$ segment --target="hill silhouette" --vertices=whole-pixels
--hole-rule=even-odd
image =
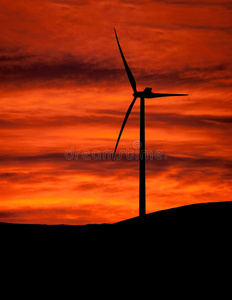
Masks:
[[[94,282],[103,283],[100,274],[104,274],[104,282],[112,282],[112,278],[117,277],[124,282],[128,282],[128,278],[143,278],[144,274],[157,283],[157,277],[166,287],[170,284],[188,283],[191,279],[194,283],[197,275],[203,282],[218,270],[218,274],[229,273],[224,270],[231,258],[231,234],[232,224],[231,220],[232,210],[232,202],[221,202],[190,205],[169,209],[148,214],[143,218],[138,217],[111,224],[75,225],[35,225],[0,223],[0,237],[2,258],[12,266],[12,270],[30,270],[30,274],[46,274],[51,278],[59,276],[64,280],[66,276],[76,272],[88,278],[91,271],[94,275]],[[194,284],[194,289],[198,286]]]
[[[22,224],[0,223],[1,240],[5,238],[12,240],[19,239],[25,243],[29,243],[33,241],[50,244],[62,241],[68,243],[79,244],[83,241],[91,242],[97,240],[105,243],[111,241],[118,241],[119,243],[123,241],[127,243],[140,239],[146,239],[147,242],[154,243],[154,241],[164,243],[168,241],[183,243],[189,241],[199,243],[206,243],[206,241],[215,242],[221,240],[221,242],[231,235],[232,223],[232,202],[227,202],[205,203],[188,205],[170,209],[159,211],[145,215],[145,217],[137,217],[112,224],[68,225],[36,225]]]

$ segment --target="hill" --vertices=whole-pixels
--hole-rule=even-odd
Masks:
[[[176,282],[177,286],[181,282],[189,282],[190,278],[195,282],[195,274],[204,281],[206,277],[214,276],[216,269],[218,274],[227,273],[224,269],[229,264],[231,254],[232,202],[220,202],[216,203],[210,203],[189,205],[148,214],[142,219],[138,217],[111,224],[96,224],[80,226],[58,225],[32,225],[0,223],[1,256],[10,270],[30,270],[28,274],[46,274],[51,277],[59,275],[63,278],[68,274],[79,273],[87,277],[93,272],[95,282],[102,281],[100,274],[104,274],[106,281],[111,281],[113,277],[120,273],[120,278],[127,282],[128,277],[142,278],[144,274],[149,274],[149,278],[156,282],[158,277],[166,284]]]
[[[213,240],[226,239],[226,237],[231,235],[232,223],[232,202],[219,202],[215,203],[205,203],[188,205],[147,214],[144,218],[137,217],[112,224],[102,224],[78,225],[74,226],[68,225],[40,225],[18,224],[0,223],[1,238],[14,239],[22,239],[30,241],[36,240],[45,243],[58,242],[63,241],[71,243],[80,243],[83,239],[89,242],[100,239],[108,241],[118,239],[118,240],[131,241],[141,239],[149,239],[152,243],[155,240],[167,240],[191,241],[195,240],[203,242],[208,239]]]

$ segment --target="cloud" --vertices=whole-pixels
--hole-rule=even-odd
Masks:
[[[78,6],[83,5],[87,5],[89,2],[89,0],[75,0],[77,1],[73,0],[74,1],[66,0],[68,1],[64,0],[49,0],[52,2],[56,4],[60,4],[65,6],[72,5],[76,6],[76,5]]]
[[[147,119],[148,125],[153,126],[156,124],[159,124],[160,128],[170,126],[176,126],[182,128],[189,128],[196,129],[204,131],[206,129],[211,129],[213,134],[215,134],[215,130],[219,130],[223,131],[225,130],[229,130],[230,126],[229,124],[232,123],[232,116],[224,116],[202,115],[189,115],[174,113],[152,113],[152,112],[148,114]]]
[[[125,219],[131,216],[131,201],[137,197],[137,188],[134,184],[138,184],[139,164],[138,159],[129,160],[124,153],[119,161],[114,161],[103,159],[93,159],[87,160],[80,156],[76,159],[66,160],[63,153],[48,153],[39,155],[16,155],[0,156],[1,167],[7,170],[14,169],[15,171],[0,173],[0,182],[2,199],[0,209],[0,217],[1,221],[9,222],[58,224],[60,223],[71,224],[102,223]],[[159,203],[163,201],[170,206],[179,205],[189,197],[203,200],[209,199],[214,200],[218,189],[223,189],[222,201],[226,196],[231,184],[231,175],[232,162],[230,158],[201,155],[185,155],[174,156],[167,153],[166,160],[163,156],[161,160],[154,159],[146,161],[147,187],[148,199],[156,198]],[[68,189],[70,207],[58,207],[51,203],[48,207],[38,208],[39,204],[35,199],[46,199],[49,192],[56,200],[65,193],[66,198]],[[31,207],[22,207],[23,203],[17,208],[10,207],[10,200],[16,198],[30,199]],[[81,205],[85,200],[80,199],[91,199],[91,204]],[[125,192],[132,188],[124,200]],[[6,204],[3,200],[6,196],[9,200]],[[92,181],[85,181],[85,175]],[[94,204],[95,198],[99,201]],[[116,201],[114,206],[112,200]],[[192,191],[187,189],[192,187]]]
[[[147,84],[147,82],[152,82],[152,84],[158,86],[166,88],[171,88],[182,87],[189,88],[194,87],[195,89],[201,87],[209,88],[214,89],[220,87],[221,88],[225,87],[228,88],[230,84],[228,80],[229,80],[232,69],[232,64],[222,64],[218,65],[214,65],[202,67],[191,67],[189,66],[183,69],[179,70],[170,70],[166,71],[162,70],[158,70],[154,73],[150,73],[143,75],[138,78],[138,81],[143,84]]]
[[[69,53],[56,58],[28,54],[17,51],[9,56],[5,54],[0,56],[0,60],[4,63],[0,65],[0,86],[3,88],[7,86],[16,88],[43,87],[80,86],[116,86],[129,85],[123,66],[115,61],[114,65],[111,61],[103,59],[84,60]],[[170,67],[155,70],[147,69],[146,66],[142,69],[133,68],[138,84],[147,84],[150,82],[161,88],[163,86],[171,88],[182,86],[186,88],[200,86],[209,86],[212,88],[218,85],[229,87],[229,81],[232,68],[232,63],[222,63],[220,64],[196,67],[188,65],[180,67],[180,69],[174,69]]]
[[[74,189],[80,193],[81,192],[88,193],[93,190],[96,193],[104,195],[106,198],[106,195],[110,195],[111,199],[112,197],[112,195],[119,194],[124,192],[124,188],[121,186],[119,186],[113,182],[112,181],[108,182],[104,182],[104,184],[103,184],[99,182],[93,182],[95,181],[88,182],[82,181],[77,184]]]
[[[232,31],[232,26],[212,26],[214,25],[209,26],[203,25],[199,25],[179,24],[175,24],[172,29],[179,29],[183,30],[184,29],[191,30],[208,31],[220,31],[225,33],[231,35]]]
[[[24,170],[26,171],[12,172],[1,172],[0,175],[0,182],[9,182],[18,184],[35,184],[43,182],[49,183],[50,182],[56,182],[56,184],[59,180],[59,178],[62,174],[62,172],[59,173],[57,170],[57,172],[50,170],[45,171],[41,170],[35,171],[28,171]]]
[[[93,223],[112,223],[112,215],[118,214],[117,220],[123,219],[124,214],[128,213],[128,209],[125,208],[119,205],[118,206],[103,204],[83,204],[76,206],[57,206],[42,208],[44,207],[30,207],[26,206],[21,208],[13,209],[15,208],[6,208],[0,210],[0,216],[1,222],[36,224],[80,224],[78,225]]]
[[[169,5],[180,5],[193,6],[191,5],[198,6],[221,6],[225,7],[229,9],[231,9],[231,2],[229,1],[221,1],[221,2],[217,0],[214,1],[210,0],[188,0],[190,1],[182,0],[173,1],[171,0],[150,0],[154,2],[160,2]]]
[[[33,55],[29,55],[23,54],[25,55],[0,55],[0,59],[1,63],[8,62],[19,62],[27,60],[29,58],[35,57]]]
[[[123,110],[101,109],[93,109],[80,115],[51,115],[39,115],[35,116],[27,113],[19,117],[14,114],[0,114],[0,128],[6,130],[17,130],[36,128],[48,128],[75,127],[87,128],[93,126],[98,126],[102,127],[107,126],[120,129],[121,123],[124,118],[127,107]],[[183,128],[198,129],[199,131],[210,130],[214,133],[219,130],[219,131],[228,131],[232,122],[232,116],[228,115],[186,114],[166,112],[157,112],[149,111],[146,116],[147,128],[157,126],[161,129],[164,128],[169,128],[169,126]],[[138,126],[139,118],[139,112],[133,110],[132,116],[129,120],[127,126],[132,127]]]
[[[55,128],[71,126],[78,126],[78,125],[82,127],[87,126],[85,127],[96,125],[103,126],[106,124],[110,126],[118,125],[119,122],[121,122],[121,118],[117,114],[112,117],[104,115],[88,114],[84,114],[82,115],[64,115],[42,116],[34,117],[28,116],[21,118],[16,118],[8,116],[7,117],[3,115],[0,119],[0,128],[5,129],[10,129],[37,128],[50,127],[50,128],[54,127]]]
[[[113,175],[112,170],[126,169],[130,170],[134,168],[137,168],[138,162],[137,152],[133,148],[127,153],[118,153],[115,161],[112,161],[112,152],[107,155],[103,152],[89,151],[88,155],[85,151],[80,151],[76,157],[74,152],[71,156],[69,151],[69,157],[67,160],[65,153],[51,153],[35,155],[0,155],[0,161],[3,166],[12,165],[16,166],[20,164],[25,165],[39,165],[43,163],[50,164],[56,164],[56,171],[53,168],[53,172],[69,171],[81,171],[84,173],[91,173],[103,176],[107,174],[109,175]],[[211,156],[197,155],[192,154],[191,156],[174,156],[167,153],[165,153],[166,158],[161,156],[161,159],[157,159],[155,155],[151,156],[148,155],[148,160],[151,160],[148,164],[148,170],[152,170],[155,172],[154,167],[164,168],[188,166],[192,168],[204,167],[227,168],[231,168],[231,159],[229,158]],[[2,178],[13,178],[16,173],[2,173]],[[32,172],[32,174],[38,174]]]
[[[112,80],[117,81],[117,76],[118,78],[122,77],[123,70],[110,68],[102,68],[94,63],[80,62],[74,59],[70,61],[48,62],[39,62],[39,61],[28,64],[12,65],[5,66],[0,66],[0,74],[1,86],[7,83],[16,85],[17,86],[23,86],[27,87],[34,86],[57,86],[61,84],[66,85],[76,85],[80,86],[85,85],[94,85],[98,83]]]

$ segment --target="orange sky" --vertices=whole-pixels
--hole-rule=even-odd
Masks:
[[[0,87],[1,99],[0,126],[1,141],[0,148],[0,222],[63,224],[111,223],[138,215],[139,165],[136,157],[130,160],[123,154],[121,160],[111,161],[101,154],[113,151],[125,113],[132,100],[132,90],[126,75],[112,28],[116,27],[120,42],[129,65],[136,79],[138,89],[142,91],[146,87],[152,87],[155,92],[188,93],[188,97],[146,99],[146,149],[160,154],[160,159],[151,159],[146,161],[147,212],[193,203],[231,200],[231,155],[232,91],[231,87],[232,55],[232,6],[230,1],[224,0],[177,1],[165,0],[118,0],[114,1],[66,0],[0,0],[1,7],[0,14]],[[137,101],[122,135],[117,151],[135,151],[134,145],[139,138],[139,101]]]

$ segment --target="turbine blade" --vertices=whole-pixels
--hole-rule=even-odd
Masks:
[[[115,148],[113,156],[113,161],[115,158],[115,156],[118,144],[122,133],[128,118],[130,113],[137,98],[138,97],[134,97],[134,98],[129,107],[125,116],[120,132],[118,138]]]
[[[115,28],[114,29],[117,42],[121,55],[123,61],[127,74],[128,77],[133,90],[134,90],[134,92],[138,91],[136,89],[136,83],[133,75],[127,63],[122,51],[117,35]]]
[[[175,94],[161,93],[154,93],[154,96],[156,97],[160,97],[175,96],[188,96],[188,94]]]

